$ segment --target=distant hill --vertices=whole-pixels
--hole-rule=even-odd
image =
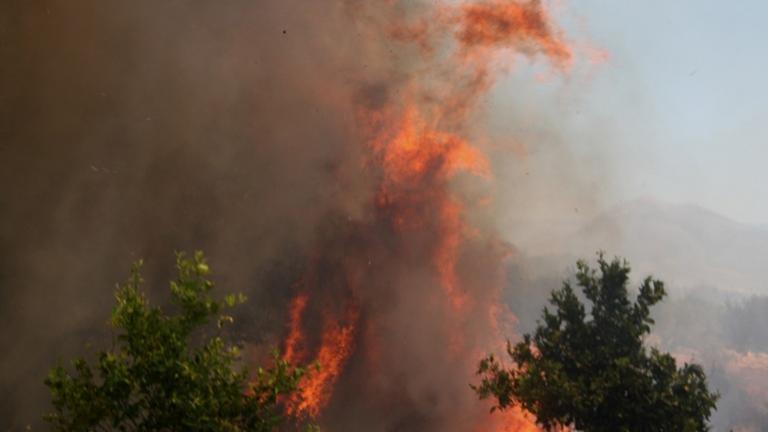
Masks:
[[[550,291],[558,287],[561,280],[573,275],[575,259],[581,258],[593,259],[595,251],[604,250],[609,256],[618,255],[627,259],[633,269],[631,277],[637,280],[650,273],[667,283],[670,297],[654,308],[655,324],[650,342],[684,361],[694,361],[705,367],[710,383],[722,396],[712,420],[713,430],[768,431],[768,355],[768,338],[765,334],[768,311],[768,231],[767,227],[740,223],[698,206],[669,204],[647,199],[625,203],[603,212],[569,232],[559,229],[567,224],[554,224],[552,229],[518,244],[521,256],[508,267],[505,302],[518,320],[515,328],[518,333],[533,331]]]
[[[697,293],[715,296],[734,296],[756,294],[768,294],[768,280],[765,275],[768,264],[768,229],[764,226],[739,223],[699,206],[670,204],[648,199],[640,199],[623,204],[600,214],[580,228],[557,239],[550,239],[532,250],[535,255],[564,263],[572,262],[575,257],[591,258],[596,250],[604,250],[610,255],[617,255],[627,258],[632,266],[635,278],[650,273],[671,284],[674,293],[681,294],[696,288]]]

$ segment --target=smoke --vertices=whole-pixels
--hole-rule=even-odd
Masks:
[[[146,257],[149,285],[165,292],[173,250],[205,249],[215,264],[221,289],[251,292],[257,303],[266,283],[287,283],[279,274],[291,273],[291,262],[313,240],[318,222],[330,212],[354,213],[368,191],[361,170],[354,145],[351,101],[367,74],[390,76],[377,65],[388,57],[367,46],[364,23],[353,19],[356,5],[349,3],[288,1],[272,2],[235,1],[220,3],[177,1],[161,2],[46,1],[42,2],[4,2],[1,85],[0,226],[2,344],[5,352],[0,365],[1,413],[4,429],[37,423],[47,398],[41,379],[57,358],[70,358],[90,340],[97,344],[111,304],[113,284],[124,279],[130,261]],[[270,320],[270,307],[248,318],[253,330]]]
[[[290,307],[290,323],[285,350],[293,361],[318,360],[322,370],[307,377],[300,393],[291,402],[291,413],[315,417],[331,430],[501,430],[504,426],[519,430],[535,430],[533,422],[520,412],[510,412],[506,425],[489,425],[487,408],[466,390],[479,356],[502,345],[503,308],[500,302],[502,261],[512,252],[488,227],[469,225],[465,206],[483,207],[484,198],[473,193],[484,189],[473,184],[491,179],[490,165],[481,150],[470,144],[477,105],[495,82],[499,47],[531,57],[543,55],[558,69],[566,68],[572,54],[547,22],[540,3],[489,2],[478,6],[437,7],[423,19],[397,18],[391,26],[394,40],[411,45],[409,76],[399,85],[388,81],[386,88],[376,87],[375,99],[363,99],[357,111],[363,134],[360,141],[366,150],[366,166],[372,173],[374,193],[366,212],[334,224],[329,236],[319,240]]]
[[[573,265],[578,258],[590,258],[598,248],[629,260],[637,282],[648,273],[664,281],[670,296],[653,309],[655,324],[647,343],[673,354],[679,362],[696,362],[705,369],[711,389],[720,392],[721,398],[712,419],[713,430],[758,431],[768,428],[768,396],[763,390],[768,384],[766,360],[768,345],[765,335],[765,318],[768,311],[763,272],[755,263],[764,255],[766,232],[764,228],[738,223],[696,206],[664,204],[648,198],[622,204],[600,214],[569,235],[554,234],[538,245],[549,245],[536,251],[523,247],[521,257],[507,268],[505,302],[518,319],[517,332],[532,332],[551,291],[574,273]]]
[[[765,391],[768,381],[768,346],[765,339],[764,322],[768,306],[768,298],[760,296],[726,303],[707,298],[699,292],[694,292],[683,297],[672,299],[661,306],[657,313],[656,332],[660,346],[678,356],[679,361],[697,362],[705,368],[712,388],[720,392],[721,398],[712,422],[715,430],[730,430],[753,431],[764,430],[768,425],[768,395]]]
[[[0,338],[6,353],[0,361],[0,427],[13,430],[37,424],[48,400],[41,380],[55,360],[83,353],[83,345],[101,346],[108,338],[104,325],[115,282],[122,280],[130,262],[143,256],[155,300],[162,302],[173,250],[203,249],[210,255],[221,291],[245,291],[251,299],[238,318],[237,335],[256,350],[276,344],[293,347],[296,360],[319,359],[325,368],[297,403],[296,411],[314,414],[331,430],[504,430],[468,389],[476,359],[502,344],[513,320],[500,302],[505,262],[517,252],[496,233],[497,207],[488,204],[499,160],[488,161],[481,150],[492,149],[493,133],[484,134],[486,94],[519,59],[541,60],[557,74],[573,65],[572,53],[540,2],[482,2],[474,4],[344,1],[123,2],[87,0],[76,3],[50,0],[35,2],[7,2],[1,6],[0,131]],[[503,419],[517,431],[532,427],[525,415],[514,411]],[[289,305],[304,296],[307,305],[292,314]]]

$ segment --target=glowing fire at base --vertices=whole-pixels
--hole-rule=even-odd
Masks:
[[[471,432],[485,432],[489,431],[498,432],[539,432],[540,430],[536,424],[533,416],[519,409],[513,409],[501,412],[489,417],[486,423],[479,426]]]
[[[539,1],[496,0],[436,7],[434,20],[423,20],[413,26],[396,25],[390,33],[398,43],[414,43],[421,54],[425,72],[409,80],[404,89],[381,105],[361,105],[357,112],[368,166],[376,179],[368,218],[351,226],[349,240],[339,240],[343,247],[318,246],[316,254],[326,261],[310,263],[299,292],[289,305],[289,325],[284,347],[285,359],[294,362],[318,362],[319,370],[310,370],[298,394],[286,404],[289,413],[298,417],[322,417],[324,408],[334,397],[334,386],[343,375],[358,349],[371,351],[353,361],[392,380],[407,372],[396,371],[397,355],[421,359],[418,344],[411,342],[411,335],[387,336],[388,324],[377,321],[370,311],[394,310],[415,301],[420,302],[423,323],[440,320],[446,328],[414,328],[428,334],[444,352],[431,353],[437,363],[464,382],[456,388],[467,393],[477,359],[505,336],[499,333],[499,283],[492,276],[467,274],[480,264],[491,274],[498,273],[505,254],[466,222],[465,202],[453,192],[451,183],[460,172],[488,181],[492,178],[487,158],[464,137],[465,127],[482,95],[493,85],[493,63],[506,49],[529,56],[540,54],[548,58],[557,70],[568,68],[572,51],[552,29],[546,13]],[[448,395],[462,404],[459,420],[471,422],[447,426],[453,430],[510,432],[539,430],[530,415],[515,409],[489,416],[485,406],[462,396]],[[409,390],[390,389],[393,384],[384,379],[375,392],[390,392],[401,400],[410,393],[431,395],[431,383]],[[434,45],[447,43],[456,49],[453,55],[443,55]],[[365,290],[377,285],[386,295],[375,296]],[[303,319],[313,311],[319,324],[310,325]],[[469,265],[461,263],[471,254],[478,255]],[[446,412],[456,413],[460,409],[448,406]],[[374,357],[388,355],[389,363]],[[311,329],[320,329],[320,335],[313,335]],[[390,374],[380,374],[388,368],[394,371]]]
[[[293,415],[308,415],[314,418],[320,413],[320,409],[326,404],[331,395],[332,387],[342,370],[344,363],[350,354],[353,347],[355,326],[357,321],[357,312],[354,308],[350,307],[343,323],[335,322],[330,316],[326,320],[322,335],[322,341],[315,360],[320,368],[310,370],[302,384],[300,390],[287,406],[287,413]],[[296,347],[287,343],[297,341],[286,341],[286,359],[290,360],[287,354],[295,352]],[[301,305],[301,300],[294,304]],[[300,295],[297,299],[306,298]]]

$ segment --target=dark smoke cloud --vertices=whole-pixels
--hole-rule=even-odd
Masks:
[[[359,36],[374,15],[362,2],[250,1],[205,2],[201,1],[11,1],[0,6],[0,219],[0,341],[4,351],[0,365],[0,430],[37,424],[48,399],[41,380],[55,360],[82,352],[85,341],[101,342],[114,284],[124,278],[130,261],[145,257],[149,284],[163,292],[175,250],[204,249],[211,257],[222,290],[247,291],[258,301],[262,292],[278,292],[296,272],[291,262],[314,237],[318,221],[330,213],[355,214],[367,191],[354,140],[353,118],[338,114],[354,112],[347,106],[364,83],[391,78],[392,74],[376,65],[388,51]],[[264,310],[248,316],[252,330],[273,318]]]
[[[398,97],[420,49],[388,41],[392,17],[403,23],[432,5],[419,0],[392,7],[393,2],[277,0],[181,1],[10,1],[0,5],[0,228],[0,342],[5,350],[0,362],[0,429],[18,430],[27,424],[37,425],[48,400],[42,380],[54,360],[88,352],[86,342],[98,346],[108,338],[104,328],[115,282],[123,280],[130,262],[141,257],[147,260],[146,278],[161,303],[174,250],[204,249],[210,257],[221,291],[245,291],[251,299],[238,318],[237,330],[246,342],[274,344],[284,328],[285,305],[314,248],[330,263],[320,268],[328,270],[348,256],[361,261],[368,253],[375,258],[362,303],[360,330],[382,337],[381,346],[403,346],[409,351],[380,353],[388,373],[372,379],[360,356],[368,355],[364,349],[355,353],[327,412],[328,423],[342,430],[470,430],[472,418],[456,418],[457,407],[476,403],[465,376],[455,374],[457,364],[435,356],[446,349],[428,342],[449,340],[448,316],[430,315],[423,306],[430,300],[421,287],[435,283],[426,270],[409,264],[428,261],[426,247],[438,233],[428,232],[401,241],[415,254],[406,258],[387,242],[388,234],[368,209],[378,174],[363,164],[355,115],[360,107],[375,112]],[[492,265],[501,253],[492,234],[467,243],[458,262],[458,276],[470,286],[496,285],[499,269]],[[456,83],[449,80],[453,71],[446,66],[432,73],[436,81],[460,87],[450,119],[476,120],[463,111],[477,102],[478,89],[493,84],[484,74]],[[471,319],[453,325],[470,335],[480,334],[484,325]],[[328,299],[337,293],[332,277],[321,288]],[[421,104],[441,106],[447,101],[423,94]],[[482,225],[494,226],[493,215],[471,214]],[[490,304],[493,291],[480,289],[478,304]],[[476,194],[470,181],[460,181],[461,193]],[[451,121],[446,130],[473,129],[464,123]],[[385,393],[386,397],[364,401],[361,394]],[[436,321],[420,327],[413,316]]]

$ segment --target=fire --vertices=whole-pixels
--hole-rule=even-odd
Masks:
[[[438,131],[421,117],[415,106],[410,106],[395,126],[395,135],[391,138],[385,133],[383,137],[375,139],[372,144],[373,150],[379,154],[386,178],[385,183],[399,187],[417,184],[428,175],[443,180],[460,171],[467,171],[486,177],[491,175],[486,157],[457,135]]]
[[[494,81],[492,61],[509,50],[531,57],[536,54],[544,55],[556,69],[566,70],[571,62],[571,50],[553,27],[540,1],[491,0],[436,7],[434,19],[423,19],[413,26],[398,24],[388,34],[398,43],[414,43],[425,65],[384,103],[361,105],[356,109],[365,163],[374,179],[368,216],[347,224],[336,237],[320,240],[314,255],[322,258],[309,261],[300,291],[288,305],[288,327],[284,342],[284,358],[294,362],[316,362],[320,368],[308,372],[297,395],[286,404],[289,415],[320,418],[334,397],[334,387],[345,374],[381,377],[355,386],[356,391],[369,393],[349,401],[374,411],[388,409],[390,401],[375,401],[385,392],[395,400],[426,394],[428,398],[447,397],[450,402],[433,404],[458,421],[444,420],[450,430],[522,432],[539,431],[532,416],[516,408],[488,417],[486,408],[474,399],[467,387],[479,357],[503,341],[498,283],[493,282],[509,249],[494,249],[467,220],[466,204],[452,188],[460,173],[488,182],[493,178],[489,161],[479,148],[472,145],[467,129],[478,103]],[[424,358],[430,358],[452,378],[458,377],[457,391],[466,397],[443,391],[440,377],[433,383],[430,376],[409,387],[410,365],[423,366]],[[389,329],[404,319],[415,319],[422,324],[399,335],[388,336]],[[420,331],[441,351],[431,352],[420,347]],[[456,48],[451,55],[436,48],[442,43]],[[357,349],[370,349],[369,355],[354,356]],[[412,317],[412,306],[423,316]],[[371,355],[388,358],[367,360]],[[396,312],[405,308],[405,318]],[[400,369],[400,360],[409,366]]]
[[[486,157],[457,135],[439,131],[427,124],[414,106],[409,106],[401,118],[394,122],[394,133],[390,134],[386,129],[372,140],[372,149],[383,170],[384,179],[378,194],[377,201],[379,207],[393,209],[392,220],[398,230],[421,229],[427,224],[431,224],[440,231],[440,238],[433,251],[433,265],[439,274],[442,288],[455,309],[461,309],[470,300],[466,294],[461,292],[455,268],[464,227],[461,217],[461,204],[448,193],[448,181],[459,172],[467,172],[486,178],[490,178],[490,169]],[[424,203],[429,203],[430,214],[423,214]],[[372,118],[381,118],[378,114]]]
[[[331,317],[326,317],[321,344],[316,357],[318,369],[311,369],[301,383],[300,390],[288,404],[287,413],[293,415],[307,415],[315,418],[331,396],[332,386],[338,377],[346,360],[351,353],[353,346],[355,327],[357,320],[357,310],[353,307],[348,307],[344,322],[338,322]],[[300,295],[294,299],[294,306],[300,305],[302,301],[306,303],[306,297]],[[286,350],[285,359],[289,359],[288,355],[290,351]],[[297,302],[296,299],[304,299]]]
[[[541,52],[558,67],[567,68],[570,64],[572,56],[570,47],[553,30],[546,12],[543,8],[540,0],[534,0],[523,2],[498,0],[489,2],[465,5],[461,8],[460,29],[456,32],[456,37],[465,53],[470,53],[477,48],[490,47],[514,48],[527,54]]]
[[[536,425],[535,418],[531,415],[517,408],[514,408],[497,413],[489,417],[486,423],[479,426],[471,432],[485,432],[489,431],[498,432],[539,432],[540,428]]]
[[[301,318],[308,301],[308,296],[305,294],[300,294],[292,299],[289,309],[290,327],[289,333],[286,338],[284,352],[283,356],[285,360],[292,363],[296,363],[302,360],[300,356],[300,345],[302,342],[303,336],[301,332]]]
[[[317,417],[330,398],[334,384],[343,370],[344,365],[354,348],[356,328],[359,320],[359,309],[353,292],[349,295],[340,316],[329,309],[323,310],[322,317],[323,324],[320,341],[308,370],[300,384],[299,390],[286,404],[286,413],[296,417]],[[290,301],[288,314],[289,318],[288,333],[285,339],[283,358],[293,363],[306,362],[308,354],[308,342],[305,332],[304,318],[311,298],[304,290],[308,287],[318,288],[321,284],[320,277],[315,270],[322,266],[322,260],[315,260],[309,272],[293,287],[300,292]],[[344,280],[351,291],[357,290],[359,274],[353,271],[347,272],[342,271]]]

